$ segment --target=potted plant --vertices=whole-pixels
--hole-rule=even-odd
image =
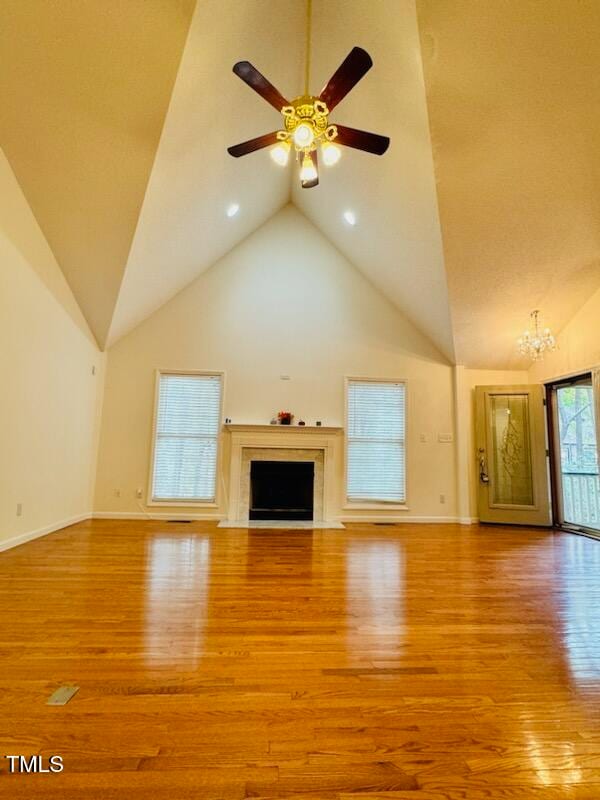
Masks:
[[[279,423],[282,425],[290,425],[293,419],[293,414],[288,411],[280,411],[278,414]]]

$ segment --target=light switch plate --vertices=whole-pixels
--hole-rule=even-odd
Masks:
[[[451,433],[439,433],[438,436],[438,442],[445,443],[449,443],[453,442],[453,434]]]

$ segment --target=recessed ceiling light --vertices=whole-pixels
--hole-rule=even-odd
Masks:
[[[343,215],[344,219],[348,224],[352,226],[356,225],[356,217],[353,211],[349,210],[346,210]]]
[[[229,218],[234,217],[238,212],[240,208],[239,204],[235,203],[234,203],[228,206],[226,213]]]

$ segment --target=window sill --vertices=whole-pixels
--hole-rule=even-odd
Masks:
[[[169,501],[165,500],[161,500],[159,501],[150,501],[146,503],[146,507],[164,507],[187,508],[218,508],[219,504],[215,502],[192,501],[178,500]]]
[[[372,502],[372,503],[359,502],[353,503],[347,502],[343,507],[344,510],[372,510],[409,511],[410,507],[405,504]]]

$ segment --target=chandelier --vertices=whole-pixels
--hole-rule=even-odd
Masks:
[[[520,354],[527,356],[534,361],[542,359],[545,352],[553,352],[557,347],[556,341],[549,328],[547,327],[542,330],[539,323],[539,310],[535,310],[530,313],[531,325],[531,330],[526,330],[522,336],[517,340],[517,344]]]

